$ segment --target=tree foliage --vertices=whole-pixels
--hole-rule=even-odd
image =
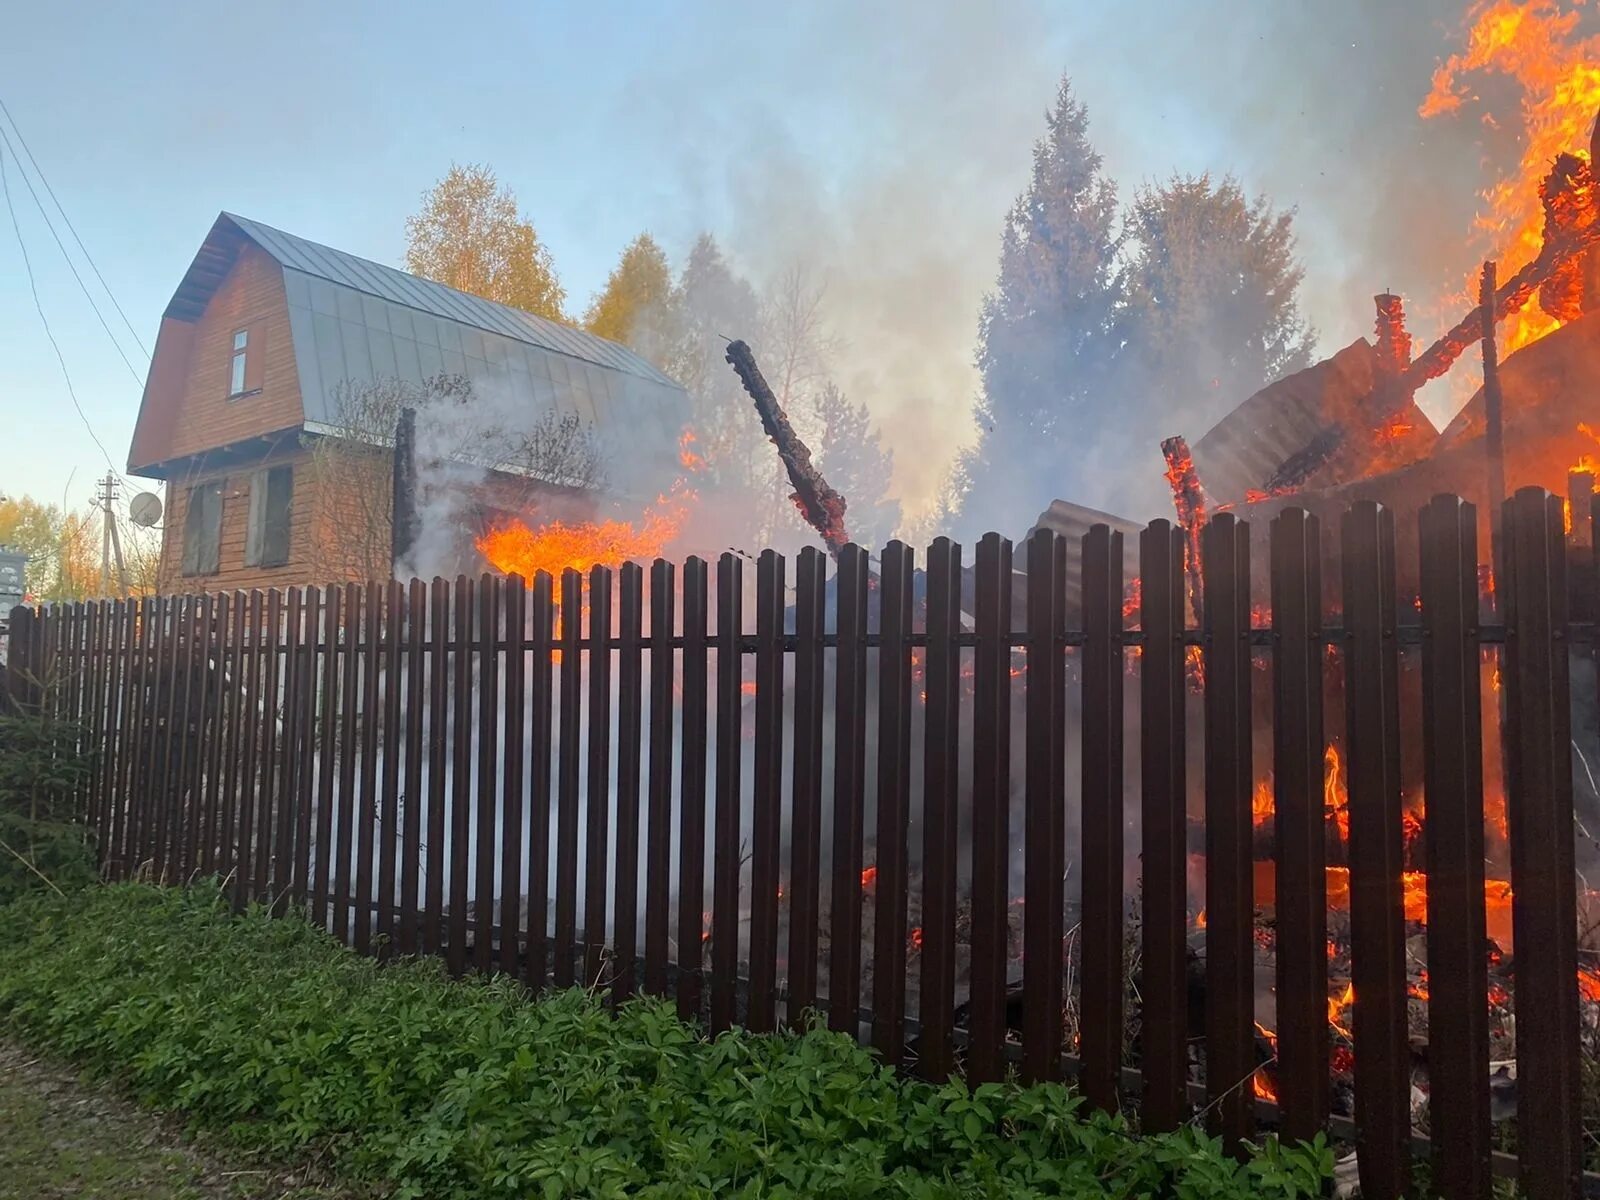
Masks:
[[[28,555],[24,578],[30,596],[41,601],[80,600],[98,594],[100,567],[100,520],[98,515],[66,511],[55,505],[24,496],[0,499],[0,544]]]
[[[1054,498],[1064,498],[1134,517],[1156,515],[1168,504],[1158,443],[1167,434],[1202,435],[1221,417],[1266,384],[1309,363],[1314,337],[1297,307],[1302,271],[1294,256],[1293,212],[1276,212],[1265,198],[1249,199],[1235,180],[1180,176],[1139,191],[1121,216],[1116,192],[1089,140],[1087,112],[1063,79],[1044,137],[1036,144],[1031,182],[1009,215],[1002,237],[998,282],[982,310],[978,358],[983,390],[976,406],[979,440],[958,464],[965,522],[1018,534]]]
[[[865,405],[853,404],[837,385],[830,381],[823,385],[817,396],[817,409],[823,428],[818,451],[819,467],[830,485],[847,498],[846,525],[852,540],[867,548],[878,550],[894,535],[901,522],[901,505],[890,493],[894,458],[892,450],[884,446]]]
[[[1101,160],[1088,141],[1088,114],[1064,78],[1043,137],[1035,144],[1030,184],[1009,213],[1002,236],[998,287],[983,303],[977,351],[983,389],[976,408],[980,440],[962,464],[969,491],[969,515],[981,521],[1011,524],[1031,518],[1054,496],[1073,493],[1086,428],[1109,419],[1112,396],[1109,386],[1117,361],[1116,321],[1125,293],[1117,258],[1120,246],[1115,185],[1101,173]]]
[[[513,193],[501,186],[492,170],[484,165],[452,165],[446,175],[423,196],[421,209],[407,220],[406,269],[412,273],[497,302],[504,303],[553,320],[562,321],[565,296],[548,249],[541,243],[531,222],[522,216]]]
[[[665,253],[648,232],[641,234],[626,247],[601,292],[594,299],[584,319],[585,327],[592,333],[627,346],[659,367],[671,361],[681,335],[678,311],[679,301]]]
[[[1185,431],[1196,437],[1267,383],[1309,365],[1315,337],[1298,309],[1297,294],[1304,272],[1294,257],[1293,211],[1275,211],[1265,197],[1247,198],[1236,179],[1181,175],[1137,192],[1127,218],[1132,247],[1125,321],[1127,375],[1123,386],[1135,420],[1179,412]]]

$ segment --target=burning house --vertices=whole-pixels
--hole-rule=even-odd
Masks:
[[[159,578],[162,591],[231,589],[389,576],[393,567],[392,454],[399,411],[416,407],[416,536],[432,544],[432,553],[403,565],[427,573],[478,569],[474,543],[525,518],[561,541],[579,523],[595,523],[593,537],[604,537],[609,507],[621,502],[635,512],[670,484],[688,406],[683,389],[630,350],[604,339],[233,215],[223,213],[213,225],[164,314],[129,454],[130,472],[167,483],[168,497]],[[643,524],[627,554],[655,553],[668,533],[661,519]]]

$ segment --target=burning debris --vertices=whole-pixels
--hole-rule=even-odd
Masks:
[[[844,497],[832,489],[812,462],[810,452],[792,428],[785,413],[759,370],[750,347],[741,340],[734,340],[727,346],[726,361],[732,365],[754,403],[766,433],[776,447],[795,489],[791,497],[804,519],[819,533],[830,552],[836,556],[848,541],[844,520],[846,502]]]

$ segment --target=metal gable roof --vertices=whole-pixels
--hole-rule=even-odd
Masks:
[[[509,306],[491,301],[278,230],[230,212],[221,216],[288,269],[447,320],[674,388],[679,386],[637,354],[616,343]]]

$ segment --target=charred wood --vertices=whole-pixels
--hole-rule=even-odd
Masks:
[[[750,347],[741,340],[733,340],[727,347],[726,360],[735,370],[755,405],[765,431],[776,447],[794,488],[791,498],[806,521],[819,533],[830,552],[836,556],[848,540],[844,521],[846,499],[829,486],[818,469],[812,463],[810,451],[794,431],[785,413],[759,370]]]

